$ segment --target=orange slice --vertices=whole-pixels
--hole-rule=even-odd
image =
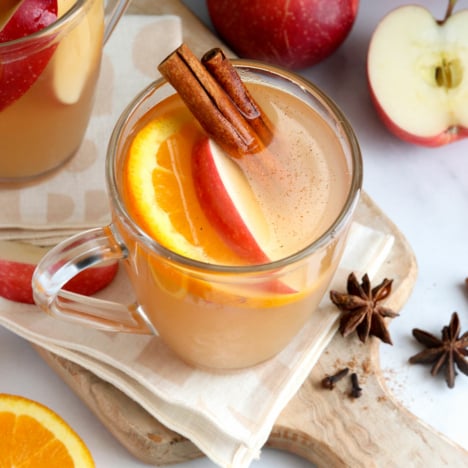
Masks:
[[[153,238],[170,250],[187,257],[212,263],[236,264],[245,263],[225,244],[206,217],[199,204],[196,194],[192,175],[191,160],[191,150],[196,141],[203,137],[202,131],[186,108],[172,107],[165,113],[150,121],[136,134],[129,150],[125,172],[126,182],[127,203],[130,213],[141,227]]]
[[[30,467],[39,468],[90,468],[96,466],[88,449],[80,438],[66,422],[50,409],[34,401],[15,395],[0,394],[0,466],[24,468]]]

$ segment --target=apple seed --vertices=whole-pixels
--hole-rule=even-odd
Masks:
[[[437,66],[435,69],[435,78],[436,82],[439,87],[444,87],[448,89],[455,88],[461,83],[463,75],[462,67],[459,59],[447,60],[444,58],[441,65]]]

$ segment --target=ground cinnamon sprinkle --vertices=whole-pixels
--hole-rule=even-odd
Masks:
[[[363,372],[368,375],[372,372],[371,363],[371,362],[369,358],[366,358],[363,362],[362,360],[361,367]]]
[[[352,357],[347,363],[347,367],[354,368],[352,369],[356,368],[358,359],[356,358],[358,357]]]

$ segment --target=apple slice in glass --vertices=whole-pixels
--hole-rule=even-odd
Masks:
[[[13,301],[34,304],[31,284],[33,273],[38,262],[45,255],[49,248],[36,246],[24,243],[9,241],[0,241],[0,296]],[[108,264],[96,267],[92,267],[80,273],[68,283],[64,288],[70,291],[85,295],[91,295],[99,291],[112,282],[118,270],[118,262],[113,262]]]
[[[247,179],[235,161],[230,157],[211,139],[205,137],[194,148],[192,155],[192,165],[195,188],[201,206],[207,217],[223,239],[241,258],[256,264],[269,262],[269,257],[264,250],[270,241],[270,234],[269,227]]]
[[[78,101],[89,77],[92,68],[101,52],[101,45],[97,43],[96,32],[101,29],[103,35],[102,4],[95,2],[85,16],[60,42],[55,52],[52,64],[53,68],[53,90],[59,101],[65,104],[73,104]],[[62,16],[72,7],[76,0],[58,0],[58,17]]]
[[[0,89],[0,112],[27,92],[46,67],[54,51],[54,46],[50,44],[51,39],[43,38],[37,38],[30,46],[30,53],[24,58],[13,57],[13,53],[7,53],[4,47],[1,58]],[[57,0],[28,0],[27,2],[23,2],[0,32],[0,43],[10,42],[30,35],[41,30],[54,22],[57,17]]]
[[[205,214],[226,244],[242,258],[252,264],[259,264],[271,262],[272,243],[276,241],[271,233],[271,229],[245,175],[235,161],[229,156],[211,139],[205,137],[194,148],[192,155],[192,166],[195,189],[201,206]],[[266,281],[251,285],[255,290],[261,289],[268,293],[283,294],[291,294],[297,291],[297,284],[288,284],[276,279],[267,279]]]

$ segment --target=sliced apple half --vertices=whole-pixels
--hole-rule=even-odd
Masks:
[[[90,9],[85,15],[60,41],[53,58],[53,85],[54,93],[60,101],[66,104],[74,104],[79,100],[87,81],[101,51],[101,45],[97,39],[103,28],[103,15],[101,2],[94,2]],[[77,0],[58,0],[58,17],[63,16],[75,4]]]
[[[382,19],[371,37],[367,60],[367,71],[371,96],[379,115],[388,128],[398,137],[409,142],[429,146],[440,146],[468,135],[468,10],[462,10],[450,16],[444,21],[438,22],[427,9],[421,6],[411,5],[395,9]]]
[[[0,241],[0,296],[13,301],[34,304],[31,284],[33,273],[39,261],[50,248],[35,246],[30,244],[10,241]],[[92,267],[80,273],[69,282],[64,288],[70,291],[85,295],[91,295],[99,291],[112,282],[118,270],[118,262],[112,262],[101,266]]]
[[[223,239],[239,256],[252,263],[264,263],[269,261],[268,246],[272,241],[270,229],[258,202],[245,175],[235,161],[230,157],[211,139],[205,138],[194,147],[192,158],[192,165],[195,188],[201,206],[207,217]]]

